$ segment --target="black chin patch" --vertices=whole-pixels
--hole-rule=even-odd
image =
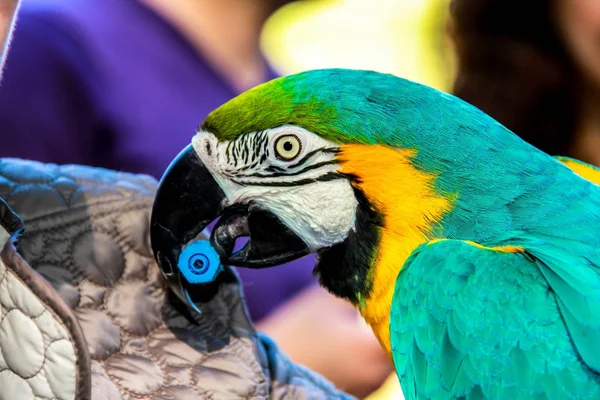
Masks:
[[[318,262],[314,273],[319,275],[319,280],[322,285],[335,295],[347,299],[354,304],[359,304],[359,294],[364,298],[368,298],[372,289],[372,284],[370,272],[374,267],[375,259],[380,240],[380,228],[383,224],[383,217],[370,203],[359,189],[354,188],[355,195],[358,201],[355,230],[350,232],[345,241],[332,247],[321,250],[318,254]]]

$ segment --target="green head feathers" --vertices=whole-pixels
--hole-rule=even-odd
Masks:
[[[259,131],[284,125],[296,125],[318,134],[328,140],[339,143],[360,143],[364,144],[383,143],[395,146],[409,143],[421,138],[410,138],[411,132],[436,132],[440,126],[456,123],[456,112],[476,114],[481,118],[482,112],[452,96],[423,85],[390,75],[370,71],[338,69],[326,69],[305,72],[276,79],[258,86],[238,96],[220,107],[210,114],[202,125],[202,129],[208,130],[221,139],[227,140],[248,132]]]

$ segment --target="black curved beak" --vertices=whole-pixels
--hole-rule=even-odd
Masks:
[[[210,243],[220,256],[220,262],[224,265],[258,268],[274,266],[299,258],[310,253],[304,242],[299,238],[275,215],[253,203],[243,204],[229,204],[222,189],[190,144],[173,160],[159,183],[153,207],[150,226],[151,246],[162,273],[176,293],[182,298],[182,288],[185,283],[178,268],[179,257],[184,247],[194,240],[211,222],[220,217],[211,234]],[[234,253],[236,240],[243,237],[248,237],[248,241],[242,249]]]

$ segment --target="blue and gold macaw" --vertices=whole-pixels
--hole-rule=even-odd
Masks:
[[[406,399],[600,399],[600,186],[600,171],[577,160],[551,157],[528,144],[483,112],[451,95],[394,76],[366,71],[330,69],[305,72],[273,80],[238,96],[209,114],[189,145],[170,166],[159,186],[151,223],[152,246],[165,277],[179,295],[194,288],[183,282],[176,263],[184,247],[209,223],[219,217],[210,239],[224,264],[254,268],[275,266],[314,252],[319,256],[315,270],[324,288],[356,305],[393,361]],[[233,251],[239,237],[249,237],[242,250]]]

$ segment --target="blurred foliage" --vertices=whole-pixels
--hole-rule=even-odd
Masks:
[[[454,77],[455,63],[446,33],[449,0],[305,0],[291,3],[278,11],[266,24],[262,39],[262,47],[267,57],[280,72],[286,74],[312,69],[335,67],[367,69],[390,73],[447,91]]]

